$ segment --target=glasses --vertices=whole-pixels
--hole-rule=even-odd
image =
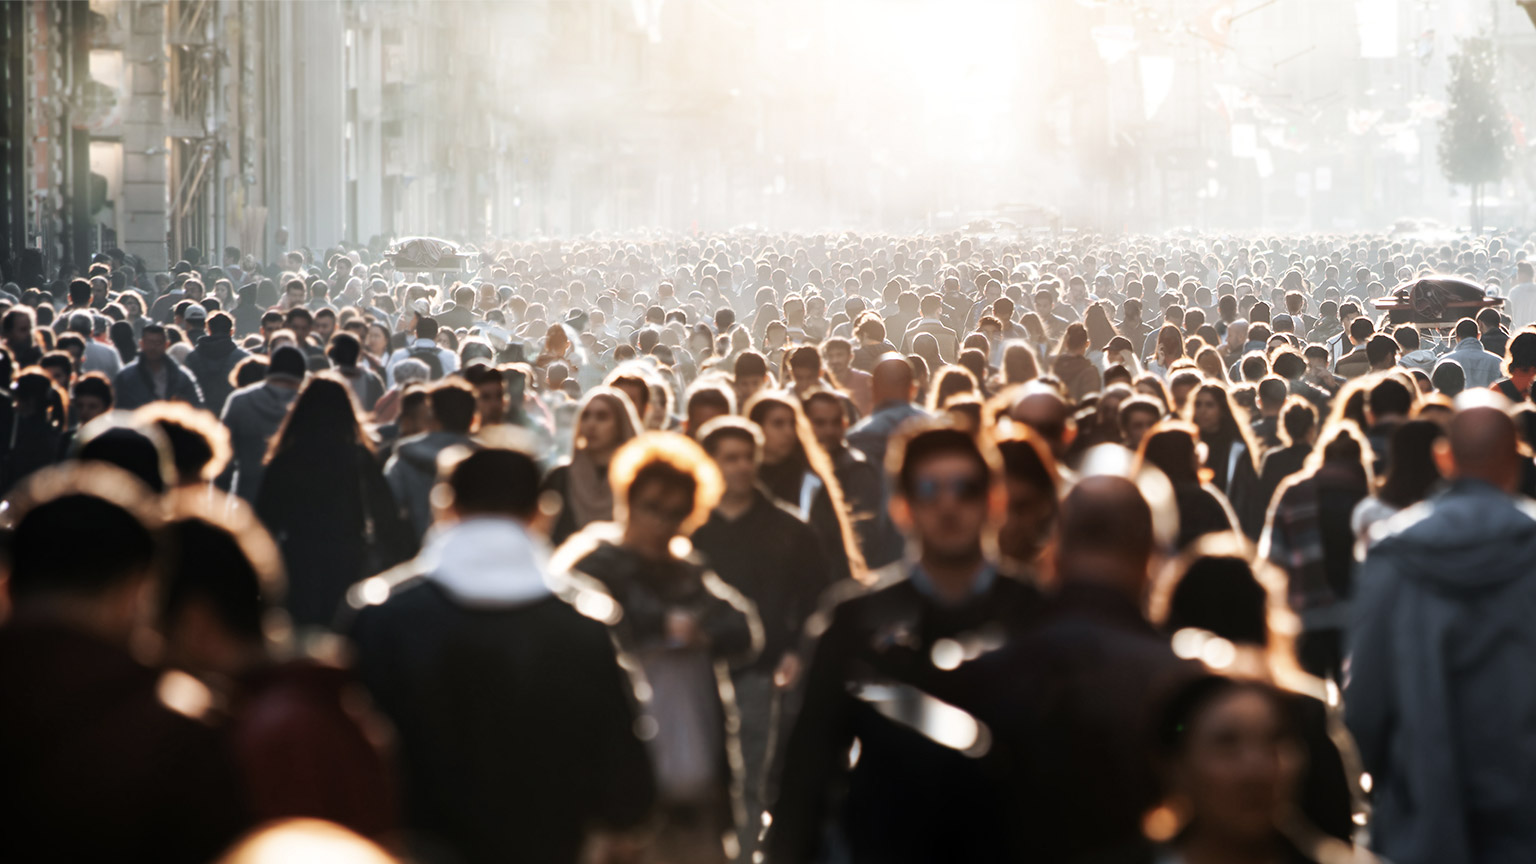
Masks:
[[[983,479],[973,476],[967,477],[937,478],[920,478],[914,484],[912,498],[921,503],[933,503],[943,496],[946,492],[954,496],[957,500],[971,502],[983,499],[986,495],[987,485]]]

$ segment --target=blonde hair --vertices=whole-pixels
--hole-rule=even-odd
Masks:
[[[626,442],[616,453],[610,464],[609,477],[613,489],[616,522],[627,521],[629,503],[635,484],[644,472],[652,471],[661,476],[653,479],[673,478],[693,485],[693,508],[678,532],[683,535],[690,534],[707,520],[724,491],[724,480],[714,462],[695,441],[678,433],[660,431],[644,433]]]

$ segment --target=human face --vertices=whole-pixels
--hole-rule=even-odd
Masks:
[[[99,398],[95,396],[82,396],[76,398],[74,402],[80,422],[83,425],[100,416],[108,410],[106,404]]]
[[[766,414],[761,425],[764,437],[763,457],[766,463],[775,464],[787,458],[794,450],[798,443],[793,411],[782,407],[775,407]]]
[[[1216,399],[1208,393],[1202,392],[1195,396],[1193,418],[1202,435],[1212,435],[1219,432],[1222,419],[1222,413]]]
[[[690,408],[688,418],[688,428],[695,437],[702,427],[715,418],[725,416],[727,412],[712,404],[699,404]]]
[[[1126,416],[1122,424],[1123,442],[1128,449],[1136,450],[1147,433],[1158,420],[1150,411],[1142,410],[1137,410]]]
[[[817,385],[818,381],[815,368],[801,367],[792,367],[791,372],[796,390],[802,392],[812,389]]]
[[[757,391],[761,389],[765,380],[764,376],[738,376],[734,383],[738,405],[744,405]]]
[[[313,329],[313,322],[300,316],[294,316],[289,320],[288,325],[289,329],[293,331],[298,341],[302,343],[307,341],[309,336]]]
[[[1055,507],[1055,502],[1049,492],[1022,480],[1007,478],[1004,483],[1007,496],[1006,516],[998,532],[999,551],[1005,556],[1020,561],[1030,561],[1039,553],[1043,534]]]
[[[13,327],[9,332],[8,339],[13,346],[31,346],[34,342],[32,320],[23,315],[18,317]]]
[[[152,364],[157,364],[164,358],[167,348],[167,337],[162,334],[156,334],[150,333],[141,337],[140,344],[140,350],[145,359]]]
[[[731,438],[720,442],[713,457],[724,479],[727,495],[740,496],[750,493],[755,484],[757,471],[756,448],[748,442]]]
[[[505,414],[505,402],[502,382],[499,378],[494,380],[483,382],[475,387],[476,404],[482,425],[491,425],[501,423]]]
[[[847,373],[851,363],[851,350],[840,345],[835,347],[828,348],[825,353],[825,359],[829,367],[840,377]]]
[[[314,322],[314,331],[322,342],[328,342],[336,328],[336,319],[328,315],[316,318]]]
[[[285,307],[291,309],[303,305],[305,298],[305,289],[295,289],[287,291],[285,295]]]
[[[989,519],[988,478],[975,461],[960,454],[938,454],[921,464],[914,476],[912,487],[905,496],[911,520],[912,531],[921,544],[924,558],[961,559],[976,555]]]
[[[656,482],[650,482],[639,488],[630,490],[623,541],[625,545],[652,559],[668,558],[670,541],[680,533],[682,524],[692,512],[694,500],[687,490]]]
[[[367,330],[365,347],[367,352],[375,356],[381,356],[387,351],[389,343],[388,335],[380,327],[372,326]]]
[[[1184,751],[1173,769],[1172,788],[1190,803],[1195,824],[1222,837],[1245,843],[1261,842],[1275,833],[1275,820],[1291,796],[1299,765],[1297,747],[1285,732],[1275,703],[1263,693],[1246,689],[1224,694],[1199,711],[1189,724]]]
[[[826,399],[822,398],[813,401],[805,410],[818,443],[823,449],[830,452],[840,447],[843,442],[846,424],[846,416],[840,406],[832,403]]]
[[[620,422],[614,408],[604,399],[596,399],[587,405],[578,420],[577,435],[584,449],[599,455],[611,453],[619,444]]]

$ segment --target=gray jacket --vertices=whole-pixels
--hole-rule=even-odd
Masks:
[[[228,397],[221,419],[230,432],[232,456],[231,467],[234,473],[233,490],[243,500],[254,503],[265,468],[263,463],[270,441],[281,425],[298,393],[298,389],[268,380],[236,390]]]
[[[470,436],[446,431],[415,434],[400,441],[385,467],[384,473],[397,504],[407,512],[418,541],[424,536],[432,521],[430,494],[437,478],[437,459],[444,451],[453,446],[464,446],[477,449],[479,445]]]
[[[1374,782],[1375,818],[1372,834],[1377,853],[1400,864],[1509,864],[1536,860],[1536,675],[1536,513],[1536,502],[1509,496],[1482,481],[1461,478],[1441,494],[1390,519],[1386,535],[1370,548],[1358,578],[1350,632],[1351,672],[1345,699],[1347,721]]]
[[[1502,376],[1502,364],[1503,358],[1486,350],[1478,339],[1461,339],[1452,351],[1445,355],[1442,359],[1456,360],[1464,369],[1467,389],[1487,388]]]

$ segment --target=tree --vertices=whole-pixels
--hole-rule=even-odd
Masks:
[[[1440,122],[1439,160],[1442,171],[1450,183],[1468,185],[1471,193],[1471,220],[1474,231],[1482,231],[1482,186],[1503,179],[1511,160],[1511,126],[1496,85],[1497,57],[1493,41],[1485,37],[1469,37],[1459,40],[1459,50],[1450,58],[1451,78],[1448,88],[1449,108]]]

